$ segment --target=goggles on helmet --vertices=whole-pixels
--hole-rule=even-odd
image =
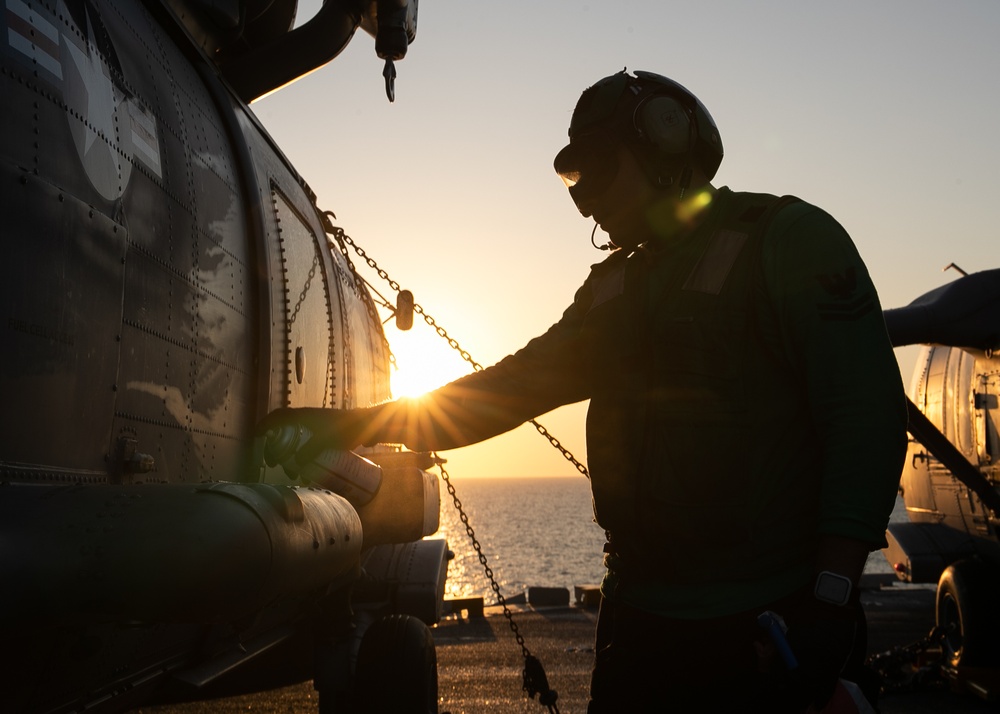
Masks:
[[[618,148],[620,144],[605,133],[599,132],[575,138],[557,154],[554,160],[554,169],[566,185],[575,203],[582,212],[581,204],[597,197],[612,184],[619,170]]]

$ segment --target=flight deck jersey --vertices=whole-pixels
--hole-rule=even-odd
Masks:
[[[859,257],[843,229],[827,214],[803,202],[781,204],[773,197],[722,190],[709,217],[692,236],[631,257],[624,280],[645,297],[633,339],[638,343],[644,412],[635,425],[644,435],[636,455],[611,485],[590,454],[597,520],[609,523],[613,546],[604,593],[638,607],[674,617],[708,617],[751,608],[787,594],[810,580],[816,543],[822,534],[842,535],[879,545],[894,498],[905,441],[905,417],[899,373],[889,347],[876,294]]]
[[[692,236],[637,253],[624,268],[636,297],[619,305],[635,315],[630,338],[613,343],[627,346],[606,395],[594,395],[593,407],[624,392],[641,395],[626,428],[641,439],[618,466],[597,464],[590,453],[597,520],[608,524],[613,552],[609,559],[615,591],[606,594],[630,600],[639,592],[639,606],[671,612],[706,607],[706,594],[727,586],[723,600],[732,599],[732,589],[760,588],[760,595],[746,594],[753,600],[788,591],[807,578],[815,544],[821,461],[803,390],[797,387],[796,367],[781,350],[761,288],[761,245],[763,228],[778,202],[774,197],[723,193],[720,206]],[[674,595],[668,603],[644,601],[643,592],[662,593],[667,585]],[[624,323],[622,315],[607,315],[609,323]]]

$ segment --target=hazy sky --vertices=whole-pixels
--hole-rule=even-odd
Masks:
[[[941,269],[952,261],[969,272],[1000,266],[1000,3],[990,0],[715,1],[616,0],[612,2],[420,0],[417,38],[397,68],[396,102],[388,103],[372,38],[361,31],[334,62],[254,105],[253,109],[318,196],[321,208],[336,212],[340,225],[481,363],[492,364],[556,321],[601,253],[590,247],[591,222],[581,217],[551,167],[553,155],[564,145],[571,111],[582,89],[624,67],[658,72],[681,82],[704,102],[718,124],[727,154],[714,183],[741,190],[797,195],[828,210],[847,228],[864,257],[886,308],[902,305],[958,275]],[[572,475],[573,468],[529,426],[484,444],[444,454],[454,475]],[[432,388],[469,370],[431,329],[420,321],[409,334],[385,328],[400,365],[398,390]],[[539,420],[583,460],[585,456],[582,404],[546,415]],[[908,385],[916,347],[897,352]],[[302,18],[319,4],[302,3]]]

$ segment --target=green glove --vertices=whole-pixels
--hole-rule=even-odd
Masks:
[[[304,407],[300,408],[280,408],[269,413],[256,427],[256,434],[265,438],[265,460],[270,464],[286,461],[286,450],[295,449],[295,461],[300,465],[309,463],[321,452],[328,449],[349,450],[361,444],[363,435],[370,436],[372,422],[378,413],[379,408],[352,409],[346,410],[327,408]]]

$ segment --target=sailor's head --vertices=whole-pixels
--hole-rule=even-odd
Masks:
[[[591,216],[596,199],[611,188],[623,167],[623,162],[634,161],[654,192],[670,191],[681,197],[689,187],[694,173],[700,181],[707,182],[714,177],[723,157],[723,147],[715,122],[700,101],[680,84],[661,75],[640,71],[630,74],[623,71],[600,80],[583,92],[574,110],[569,129],[570,143],[557,154],[554,163],[555,169],[567,185],[574,201],[584,216]]]

